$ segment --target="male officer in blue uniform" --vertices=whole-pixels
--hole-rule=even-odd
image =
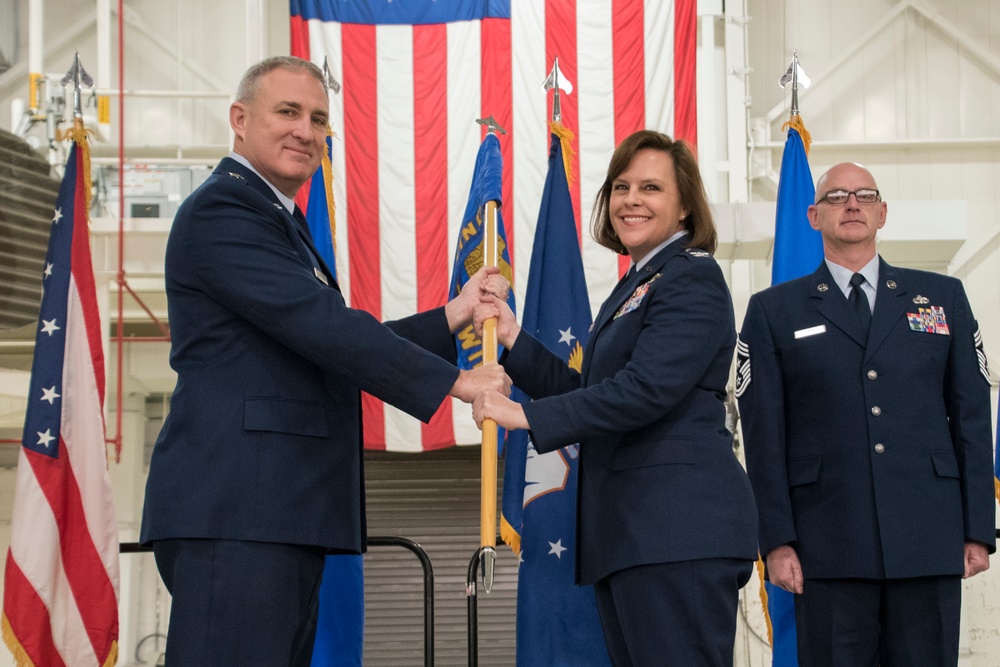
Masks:
[[[853,163],[835,165],[818,180],[816,203],[808,208],[809,223],[822,234],[825,259],[814,274],[766,289],[751,298],[738,345],[737,387],[749,473],[759,509],[760,545],[771,583],[795,594],[799,662],[806,667],[957,665],[962,580],[987,569],[995,541],[989,376],[978,328],[961,283],[956,278],[890,266],[876,254],[876,233],[885,223],[887,208],[868,169]]]
[[[179,375],[169,414],[152,453],[140,540],[153,546],[158,569],[173,598],[166,655],[168,665],[306,666],[310,664],[324,557],[327,553],[360,553],[366,548],[360,390],[370,393],[426,421],[449,394],[469,402],[485,389],[509,390],[510,382],[498,365],[462,372],[454,366],[455,347],[450,332],[470,322],[472,309],[493,278],[481,270],[449,305],[385,326],[365,312],[348,308],[334,279],[313,246],[303,215],[294,208],[293,197],[318,168],[325,148],[329,104],[322,74],[311,62],[280,56],[252,66],[242,79],[229,119],[235,135],[233,152],[179,209],[167,244],[165,274],[172,337],[171,364]]]

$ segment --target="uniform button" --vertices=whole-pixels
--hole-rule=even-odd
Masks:
[[[878,406],[873,406],[871,409],[871,413],[875,416],[880,416],[881,412],[881,408]]]
[[[877,379],[878,375],[878,373],[874,370],[868,370],[867,375],[868,379],[873,380]]]
[[[885,446],[881,443],[877,443],[874,448],[874,449],[877,454],[882,454],[885,450]]]

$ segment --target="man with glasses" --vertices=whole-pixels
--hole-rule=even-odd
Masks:
[[[818,180],[816,203],[808,208],[809,223],[822,234],[825,259],[812,275],[773,286],[751,297],[738,346],[737,388],[748,469],[760,513],[759,547],[772,583],[794,594],[800,664],[868,666],[957,665],[962,580],[987,569],[995,544],[989,375],[977,324],[959,279],[891,266],[876,254],[876,233],[885,225],[887,208],[868,169],[846,162],[833,167]]]

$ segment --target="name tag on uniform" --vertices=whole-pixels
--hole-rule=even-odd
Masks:
[[[804,338],[820,334],[825,333],[826,329],[825,324],[795,331],[794,334],[794,338],[797,339]]]
[[[314,266],[314,273],[317,278],[325,285],[330,286],[327,278],[320,268]]]

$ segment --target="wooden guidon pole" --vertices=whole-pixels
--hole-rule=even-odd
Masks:
[[[481,469],[481,522],[480,526],[481,548],[481,565],[484,587],[487,593],[491,592],[495,564],[497,473],[498,445],[498,431],[496,423],[490,419],[485,419],[482,424]],[[488,200],[484,208],[485,239],[484,244],[484,264],[489,267],[499,266],[499,256],[497,228],[497,202]],[[497,359],[496,317],[484,321],[482,364],[495,363]]]

